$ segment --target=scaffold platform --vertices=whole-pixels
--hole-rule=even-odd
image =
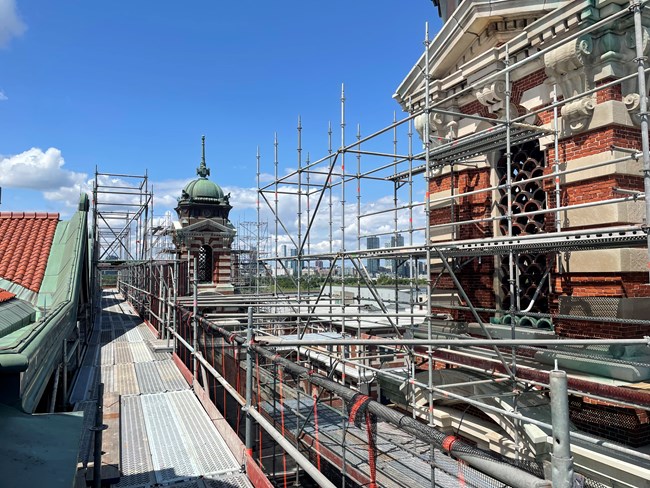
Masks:
[[[119,480],[112,485],[117,488],[143,488],[162,486],[209,488],[213,487],[242,488],[253,487],[246,475],[241,473],[241,467],[172,359],[170,352],[153,351],[152,344],[156,338],[147,325],[142,322],[128,304],[114,291],[103,291],[102,308],[84,361],[82,373],[75,384],[72,397],[76,399],[75,410],[84,412],[84,425],[79,451],[79,473],[85,473],[86,480],[92,470],[94,435],[92,430],[99,381],[104,384],[104,423],[109,426],[103,435],[102,477],[107,466],[114,462],[119,473]],[[106,403],[118,398],[117,408],[110,409]],[[115,477],[108,468],[109,477]]]

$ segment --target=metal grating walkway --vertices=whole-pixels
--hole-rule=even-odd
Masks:
[[[106,391],[120,395],[120,463],[121,479],[115,488],[151,488],[161,486],[173,486],[179,488],[252,488],[250,481],[241,471],[241,467],[171,358],[171,354],[151,351],[149,344],[156,337],[147,325],[138,320],[130,308],[115,292],[105,291],[95,339],[96,344],[84,362],[84,373],[75,387],[76,409],[86,411],[85,424],[86,430],[80,442],[79,462],[85,467],[92,459],[92,437],[90,429],[95,409],[96,385],[101,377]]]

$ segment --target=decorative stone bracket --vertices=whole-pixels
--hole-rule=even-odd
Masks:
[[[578,95],[595,87],[598,80],[606,81],[627,76],[636,72],[636,42],[633,24],[629,21],[617,24],[616,27],[594,32],[551,51],[544,56],[544,62],[549,80],[558,84],[565,99]],[[591,94],[568,103],[561,108],[561,114],[566,122],[565,127],[573,132],[579,132],[588,127],[596,105],[596,94]],[[640,98],[638,78],[632,77],[621,82],[621,92],[624,103],[634,123],[639,124],[640,120],[638,115]],[[650,27],[643,26],[642,52],[645,57],[650,54]]]
[[[640,101],[639,85],[637,76],[621,82],[621,89],[623,96],[623,101],[629,113],[632,120],[636,125],[640,125],[640,119],[639,115]],[[636,62],[636,42],[634,30],[630,29],[624,35],[616,36],[616,47],[620,47],[619,53],[619,57],[627,60],[625,74],[631,74],[637,69]],[[647,57],[650,52],[650,29],[644,26],[642,29],[642,48],[643,56]],[[646,73],[646,87],[648,84],[649,77]]]
[[[461,114],[454,116],[446,114],[434,113],[429,113],[429,142],[432,147],[436,147],[456,138],[457,136],[458,122],[460,119]],[[425,132],[426,114],[421,114],[414,119],[414,127],[423,143],[425,142]]]
[[[546,53],[544,57],[545,70],[550,82],[558,84],[565,99],[573,97],[585,92],[593,87],[592,62],[594,49],[592,36],[586,35]],[[587,128],[592,118],[596,103],[595,95],[586,95],[563,106],[560,111],[566,126],[574,133],[579,132]]]

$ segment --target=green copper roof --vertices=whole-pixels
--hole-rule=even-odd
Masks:
[[[83,425],[83,412],[75,412],[52,414],[29,415],[5,405],[0,405],[0,437],[3,441],[0,445],[0,471],[2,475],[1,485],[29,487],[46,486],[50,488],[68,488],[74,485],[79,446]]]
[[[205,178],[199,178],[187,184],[183,190],[182,199],[197,200],[222,200],[224,197],[224,192],[217,184]]]

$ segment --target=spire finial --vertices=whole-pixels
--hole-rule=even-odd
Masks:
[[[202,178],[205,178],[210,175],[210,169],[206,167],[205,156],[205,135],[203,135],[202,138],[202,155],[201,162],[199,168],[197,168],[197,175]]]

